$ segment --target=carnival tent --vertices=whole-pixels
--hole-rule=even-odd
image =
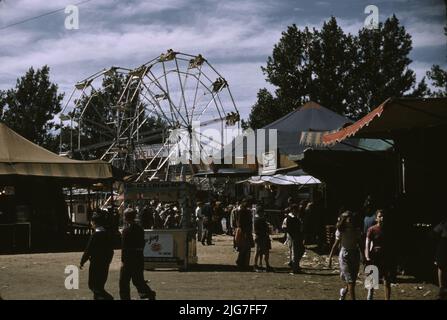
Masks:
[[[241,135],[235,138],[231,144],[225,146],[221,154],[226,163],[230,163],[237,167],[246,167],[256,170],[261,174],[271,174],[286,173],[297,168],[296,161],[302,159],[305,150],[311,148],[315,150],[328,150],[329,148],[322,143],[322,137],[326,134],[337,130],[353,123],[351,119],[336,113],[315,102],[310,101],[279,119],[267,125],[261,129],[255,130],[252,135]],[[374,139],[349,139],[330,147],[331,150],[344,151],[372,151],[389,149],[391,145],[385,141]],[[268,156],[274,162],[273,169],[267,168],[266,163]],[[263,154],[263,150],[268,151],[274,150],[277,154],[271,155]],[[276,141],[276,145],[272,145],[272,141]],[[250,145],[250,140],[255,142]]]
[[[100,160],[86,161],[75,160],[60,156],[49,151],[35,144],[18,134],[3,123],[0,123],[0,178],[12,176],[36,176],[54,178],[100,180],[112,179],[112,166],[108,163]]]
[[[438,126],[447,124],[447,98],[389,98],[378,107],[356,122],[335,132],[325,134],[322,138],[323,144],[330,145],[343,141],[351,137],[391,139],[416,129],[432,128]]]

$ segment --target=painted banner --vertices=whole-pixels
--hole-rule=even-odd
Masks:
[[[174,257],[174,242],[172,234],[151,232],[145,232],[145,239],[146,243],[144,249],[144,258],[163,257]]]

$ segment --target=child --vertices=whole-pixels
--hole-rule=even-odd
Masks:
[[[274,270],[269,264],[269,251],[271,248],[271,241],[269,235],[269,229],[268,224],[265,218],[265,214],[263,208],[259,206],[257,209],[257,212],[254,219],[254,230],[256,237],[255,236],[256,251],[254,265],[254,271],[259,271],[262,267],[262,259],[264,255],[267,273]],[[259,260],[259,266],[258,263],[258,258]]]
[[[337,224],[336,239],[329,256],[329,268],[331,268],[332,262],[332,257],[335,250],[340,243],[341,247],[339,254],[340,273],[342,280],[346,281],[346,286],[340,290],[340,300],[344,300],[348,291],[352,300],[355,300],[355,288],[360,262],[360,246],[359,248],[361,233],[360,228],[356,225],[351,212],[347,211],[342,213]]]

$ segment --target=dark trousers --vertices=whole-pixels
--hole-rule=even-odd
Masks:
[[[236,262],[237,266],[241,268],[248,268],[250,264],[251,247],[247,244],[248,245],[243,245],[238,247],[238,256]]]
[[[203,228],[203,235],[201,241],[203,245],[205,242],[205,240],[208,245],[212,244],[212,227],[211,225],[207,225],[207,226]]]
[[[300,261],[305,251],[305,248],[303,244],[302,245],[302,240],[298,241],[292,241],[292,248],[293,254],[292,267],[293,271],[298,271],[300,268]]]
[[[147,297],[152,291],[144,279],[144,263],[124,263],[120,271],[119,287],[121,300],[130,300],[130,281],[131,279],[133,284],[137,289],[138,293],[142,299],[143,298]]]
[[[228,235],[232,235],[233,233],[232,227],[231,226],[230,217],[228,214],[226,217],[225,215],[226,225],[226,234]]]
[[[89,278],[88,283],[89,289],[93,292],[95,300],[111,300],[114,298],[104,289],[108,276],[109,268],[109,264],[104,262],[90,262],[89,271]]]

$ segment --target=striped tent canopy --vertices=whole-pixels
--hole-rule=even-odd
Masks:
[[[31,142],[14,131],[4,124],[0,122],[0,177],[5,176],[13,176],[17,175],[24,176],[34,176],[71,179],[106,180],[113,178],[112,171],[112,166],[108,163],[100,160],[86,161],[75,160],[60,156],[49,151]]]
[[[300,144],[304,146],[313,147],[319,147],[324,146],[323,140],[323,136],[326,134],[337,132],[339,130],[333,130],[331,131],[321,131],[317,132],[311,131],[305,131],[301,132],[300,140]]]

